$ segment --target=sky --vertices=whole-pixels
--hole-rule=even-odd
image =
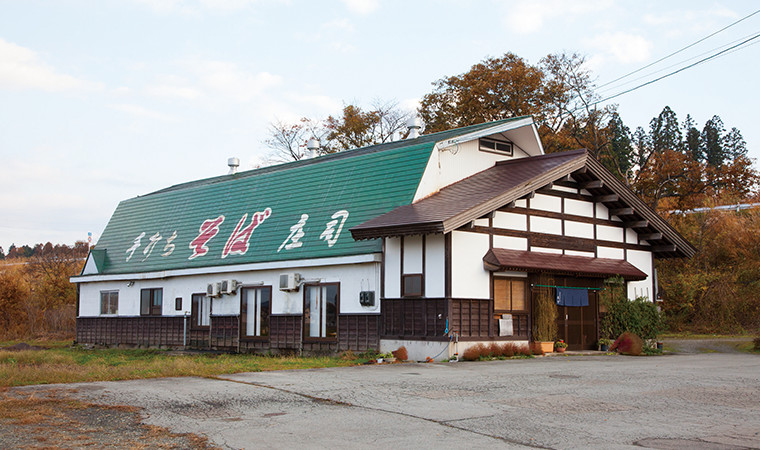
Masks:
[[[583,54],[599,86],[668,55],[758,10],[755,1],[499,1],[451,0],[411,1],[351,0],[318,1],[276,0],[0,0],[0,247],[48,242],[73,244],[93,233],[94,244],[120,201],[186,181],[226,174],[228,157],[239,157],[242,170],[253,168],[272,153],[264,144],[269,123],[337,115],[347,102],[369,108],[373,101],[392,101],[412,110],[439,78],[464,73],[481,60],[512,52],[535,64],[546,54],[566,52]],[[701,127],[714,115],[719,115],[728,129],[738,127],[747,141],[751,158],[760,158],[760,130],[758,126],[760,45],[751,45],[614,99],[621,117],[630,128],[647,125],[667,104],[682,121],[689,113]],[[759,13],[661,63],[599,91],[604,97],[663,75],[760,31]]]

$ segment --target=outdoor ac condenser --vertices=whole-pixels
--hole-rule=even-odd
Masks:
[[[230,280],[225,280],[221,282],[221,293],[228,295],[234,295],[238,287],[238,281],[232,279],[228,279]]]
[[[220,292],[220,283],[211,283],[207,285],[207,289],[206,293],[207,297],[218,297],[221,295]]]
[[[279,289],[283,291],[293,291],[298,290],[301,279],[300,274],[296,273],[285,273],[280,275],[279,280]]]

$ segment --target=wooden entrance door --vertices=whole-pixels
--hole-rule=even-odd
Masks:
[[[589,305],[584,307],[575,307],[557,306],[558,310],[557,323],[558,338],[563,339],[568,345],[568,350],[586,350],[596,348],[597,334],[598,303],[598,291],[593,290],[589,290],[588,294],[589,300]]]

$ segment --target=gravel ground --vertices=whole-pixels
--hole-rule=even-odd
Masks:
[[[664,341],[665,346],[671,351],[677,353],[743,353],[736,347],[747,342],[751,342],[754,337],[735,337],[731,338],[692,339],[668,339]]]
[[[431,364],[406,364],[238,374],[211,379],[187,378],[75,384],[77,398],[96,403],[141,407],[144,423],[165,427],[175,433],[197,433],[223,448],[428,448],[437,446],[471,448],[656,448],[739,449],[760,448],[760,357],[753,354],[696,354],[647,357],[602,356],[564,356],[526,360]],[[27,392],[40,388],[28,387],[17,390]]]

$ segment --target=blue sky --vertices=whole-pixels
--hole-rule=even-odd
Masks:
[[[378,98],[412,108],[440,77],[462,73],[487,56],[499,57],[509,50],[535,64],[546,54],[566,51],[584,53],[599,85],[639,68],[697,40],[757,10],[756,1],[417,1],[341,0],[323,2],[260,0],[60,0],[54,1],[0,0],[0,218],[0,244],[6,251],[10,244],[72,243],[92,232],[97,239],[119,201],[181,182],[227,173],[226,158],[239,156],[242,169],[252,168],[270,153],[263,142],[268,124],[276,120],[293,121],[304,116],[319,118],[338,113],[345,102],[368,106]],[[759,45],[753,45],[613,100],[627,125],[644,126],[668,104],[682,121],[689,112],[701,126],[715,113],[730,127],[739,127],[749,145],[751,158],[760,157],[760,131],[757,126]],[[689,59],[760,31],[759,14],[641,74]]]

